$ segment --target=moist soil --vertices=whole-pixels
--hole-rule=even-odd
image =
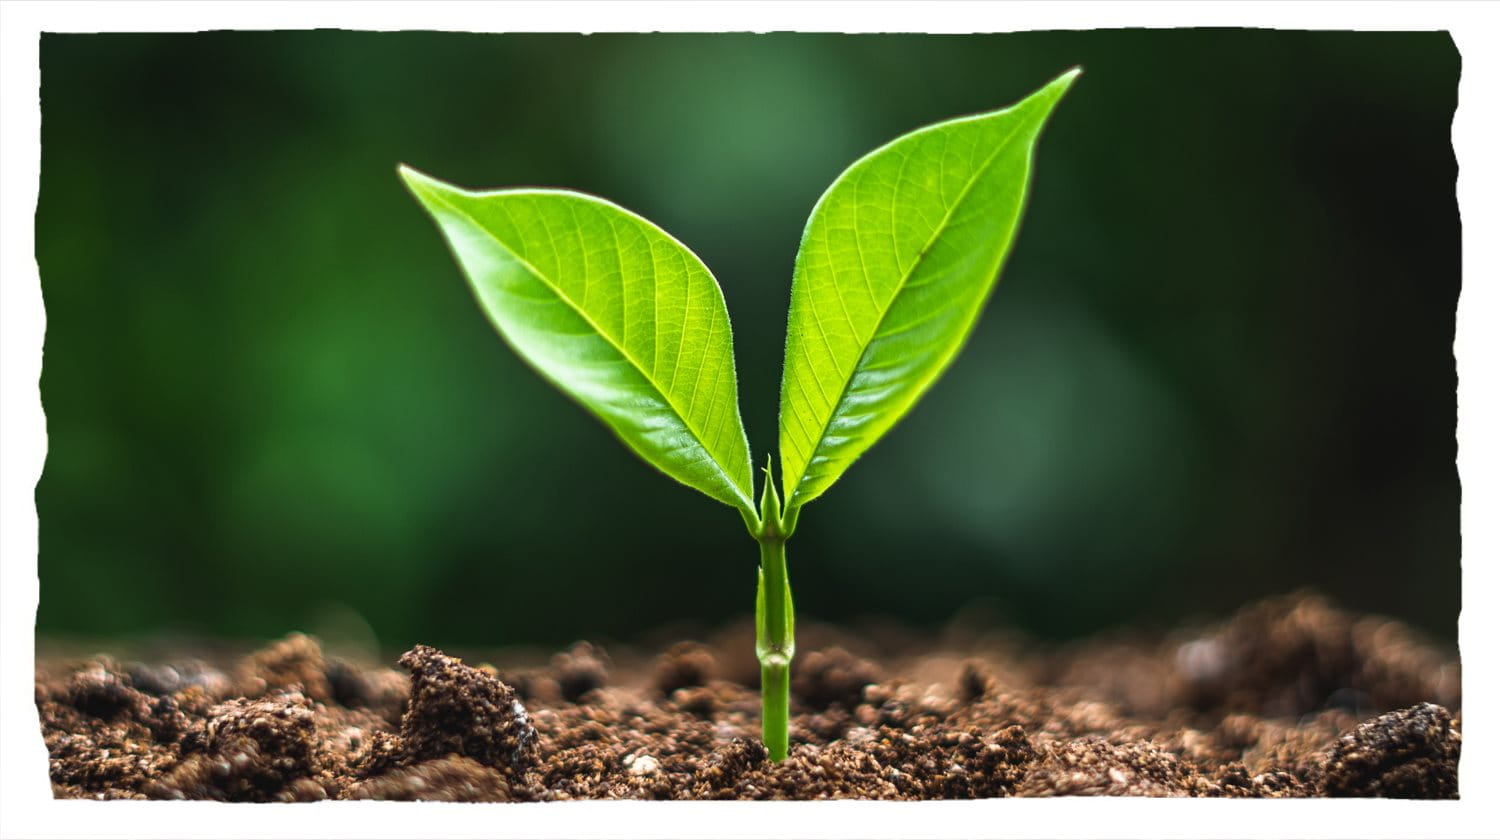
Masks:
[[[759,741],[759,701],[752,629],[745,623],[652,653],[580,643],[546,658],[455,656],[418,644],[389,667],[326,654],[316,639],[298,633],[242,656],[177,653],[145,661],[39,652],[35,691],[55,797],[102,799],[203,799],[268,802],[362,799],[469,801],[552,801],[582,799],[934,799],[1064,795],[1456,798],[1461,735],[1457,654],[1390,619],[1350,614],[1309,593],[1255,602],[1224,622],[1157,635],[1121,633],[1050,649],[1017,636],[954,627],[936,638],[871,627],[859,633],[823,626],[802,627],[793,667],[791,753],[785,762],[770,763]]]

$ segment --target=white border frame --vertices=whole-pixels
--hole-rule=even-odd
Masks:
[[[1072,3],[879,0],[856,5],[828,0],[804,3],[560,2],[226,2],[200,4],[155,2],[0,2],[0,303],[0,648],[0,837],[203,837],[208,830],[227,837],[318,836],[345,838],[534,836],[539,837],[981,836],[1246,837],[1485,837],[1500,830],[1494,795],[1500,784],[1495,761],[1495,613],[1484,608],[1495,593],[1500,491],[1495,475],[1500,408],[1490,359],[1500,358],[1495,321],[1500,274],[1496,112],[1500,97],[1500,55],[1494,5],[1478,2],[1366,2]],[[1459,624],[1464,670],[1464,746],[1460,802],[1075,799],[910,803],[601,802],[504,805],[366,803],[260,806],[205,803],[53,801],[33,701],[34,621],[38,595],[35,488],[47,446],[38,388],[45,317],[33,247],[39,168],[39,32],[345,28],[367,30],[537,31],[578,32],[581,25],[595,32],[683,31],[968,32],[1185,26],[1344,30],[1449,30],[1463,61],[1453,145],[1460,164],[1458,195],[1463,226],[1463,278],[1455,345],[1460,381],[1458,436],[1462,486],[1463,608]]]

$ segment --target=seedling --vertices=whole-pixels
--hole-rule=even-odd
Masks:
[[[761,665],[763,739],[773,761],[787,756],[789,669],[794,652],[794,617],[785,550],[804,506],[822,494],[920,398],[958,353],[996,282],[1022,213],[1036,138],[1054,107],[1080,71],[1074,68],[1011,108],[942,122],[904,135],[859,159],[837,178],[812,210],[795,260],[779,412],[780,495],[768,459],[758,505],[754,502],[751,452],[739,412],[729,317],[714,276],[690,250],[649,221],[601,198],[552,188],[466,191],[402,166],[401,177],[443,231],[482,308],[511,347],[539,373],[602,420],[630,448],[658,470],[738,510],[761,550],[756,599],[757,654]]]

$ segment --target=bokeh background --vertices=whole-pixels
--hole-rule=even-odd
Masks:
[[[735,512],[654,473],[505,349],[478,310],[437,232],[395,176],[400,161],[466,186],[553,185],[602,194],[656,221],[695,250],[720,278],[732,317],[745,423],[758,461],[772,448],[792,260],[807,213],[828,183],[858,155],[918,125],[1011,103],[1075,64],[1086,68],[1041,140],[1030,205],[1002,282],[964,354],[915,412],[806,512],[789,556],[800,616],[838,622],[883,615],[935,627],[965,613],[1051,639],[1225,613],[1256,597],[1311,585],[1351,608],[1391,613],[1451,641],[1460,601],[1453,318],[1460,285],[1460,232],[1450,138],[1461,58],[1447,34],[1141,30],[975,36],[709,35],[504,35],[308,32],[42,36],[42,171],[35,240],[48,319],[42,382],[50,449],[39,487],[41,635],[112,637],[173,634],[261,637],[351,623],[367,625],[384,645],[561,643],[577,638],[630,639],[661,625],[710,626],[751,609],[756,551]]]

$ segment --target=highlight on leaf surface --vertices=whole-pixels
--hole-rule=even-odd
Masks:
[[[999,111],[951,120],[911,132],[866,155],[840,175],[817,203],[807,224],[795,264],[781,394],[779,436],[785,506],[790,513],[818,496],[908,411],[949,364],[972,329],[1009,250],[1023,208],[1035,142],[1049,114],[1080,71],[1075,68],[1013,106]]]
[[[721,289],[711,273],[688,248],[645,219],[603,199],[563,190],[520,189],[479,192],[464,190],[403,166],[400,176],[441,229],[485,313],[510,346],[548,380],[601,419],[631,449],[662,472],[754,517],[750,453],[739,410],[730,324]]]

